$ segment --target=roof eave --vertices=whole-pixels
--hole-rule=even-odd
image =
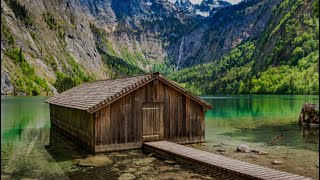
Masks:
[[[144,79],[139,81],[129,86],[131,87],[126,87],[116,94],[104,100],[93,106],[87,108],[71,107],[67,105],[63,104],[54,104],[56,103],[49,101],[54,97],[48,98],[48,99],[44,101],[47,103],[66,107],[73,108],[86,111],[90,114],[94,113],[101,109],[118,100],[130,93],[150,82],[154,80],[154,79],[158,79],[168,85],[172,87],[181,93],[184,94],[195,101],[201,105],[205,108],[205,110],[211,109],[214,107],[213,106],[205,101],[194,95],[192,93],[181,87],[173,81],[170,80],[163,76],[157,72],[144,77],[146,78]]]

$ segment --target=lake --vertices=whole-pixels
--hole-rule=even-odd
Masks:
[[[263,95],[252,95],[250,96],[214,96],[216,97],[203,96],[204,99],[215,106],[214,109],[206,113],[206,140],[215,140],[220,138],[220,136],[226,136],[250,142],[265,143],[274,146],[278,145],[285,146],[289,148],[299,148],[319,152],[319,140],[318,136],[305,136],[301,135],[302,131],[298,125],[298,120],[303,102],[319,103],[319,96],[311,96]],[[272,139],[279,135],[283,135],[281,141],[271,142]]]
[[[303,102],[319,103],[319,96],[281,95],[241,95],[219,96],[203,95],[202,98],[214,105],[214,108],[206,113],[206,143],[191,146],[215,153],[223,147],[224,155],[258,164],[272,167],[268,160],[274,158],[281,158],[288,164],[283,166],[278,166],[275,168],[311,177],[318,178],[319,156],[319,129],[314,130],[302,129],[298,126],[298,118]],[[48,144],[53,141],[53,132],[50,128],[49,109],[48,104],[44,103],[45,97],[11,97],[1,96],[1,172],[2,178],[8,178],[19,179],[23,177],[40,177],[43,179],[59,177],[59,179],[68,179],[69,173],[81,171],[74,166],[70,159],[84,156],[80,149],[76,148],[62,137],[58,138],[58,148],[53,149]],[[246,144],[253,148],[261,149],[270,153],[269,156],[251,158],[244,155],[234,154],[233,151],[240,142]],[[295,156],[304,159],[302,161],[295,158]]]

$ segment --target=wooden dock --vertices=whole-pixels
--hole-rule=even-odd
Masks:
[[[143,146],[146,150],[153,151],[159,153],[173,156],[183,160],[187,160],[191,163],[196,163],[200,165],[206,166],[208,168],[212,168],[220,170],[237,175],[250,179],[277,180],[312,180],[306,177],[293,174],[253,164],[233,159],[223,156],[207,152],[189,147],[174,143],[166,141],[155,141],[153,142],[145,142]]]

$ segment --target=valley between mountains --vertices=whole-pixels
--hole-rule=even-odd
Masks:
[[[189,90],[197,94],[319,94],[319,0],[246,0],[234,5],[222,0],[205,0],[200,4],[193,4],[188,0],[179,0],[174,3],[164,0],[49,0],[43,1],[1,0],[1,95],[52,95],[66,90],[82,83],[102,79],[129,76],[159,71]]]

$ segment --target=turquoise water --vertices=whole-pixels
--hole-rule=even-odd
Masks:
[[[215,140],[222,137],[229,137],[253,143],[264,143],[270,146],[285,146],[289,148],[295,148],[315,151],[319,152],[319,129],[303,129],[298,126],[298,119],[302,104],[306,102],[315,103],[319,103],[319,96],[279,95],[252,95],[234,96],[230,96],[201,96],[207,101],[214,105],[214,108],[206,113],[206,140]],[[273,140],[277,137],[282,137],[278,140]]]
[[[1,144],[5,144],[10,143],[22,141],[26,138],[29,139],[34,137],[25,136],[26,131],[32,131],[32,130],[36,131],[40,130],[40,132],[49,132],[50,127],[49,108],[48,104],[44,103],[45,97],[8,97],[2,96],[1,99]],[[47,141],[49,140],[44,137],[41,137],[42,140]]]
[[[302,104],[305,102],[319,103],[319,96],[307,96],[253,95],[251,96],[200,96],[205,100],[214,105],[214,108],[206,113],[206,140],[209,142],[225,142],[231,139],[241,142],[256,143],[263,143],[269,146],[281,146],[288,148],[299,149],[312,152],[319,152],[319,130],[304,130],[299,127],[297,123]],[[50,148],[49,143],[53,141],[52,130],[50,129],[49,106],[44,101],[47,97],[7,97],[1,96],[1,175],[7,175],[14,179],[19,179],[22,177],[41,177],[44,179],[49,176],[56,175],[60,178],[66,178],[65,171],[71,172],[76,170],[71,161],[71,156],[80,156],[69,150],[65,142],[58,142],[59,148]],[[272,141],[276,136],[283,135],[280,140]],[[72,151],[77,151],[80,149],[73,149]]]

